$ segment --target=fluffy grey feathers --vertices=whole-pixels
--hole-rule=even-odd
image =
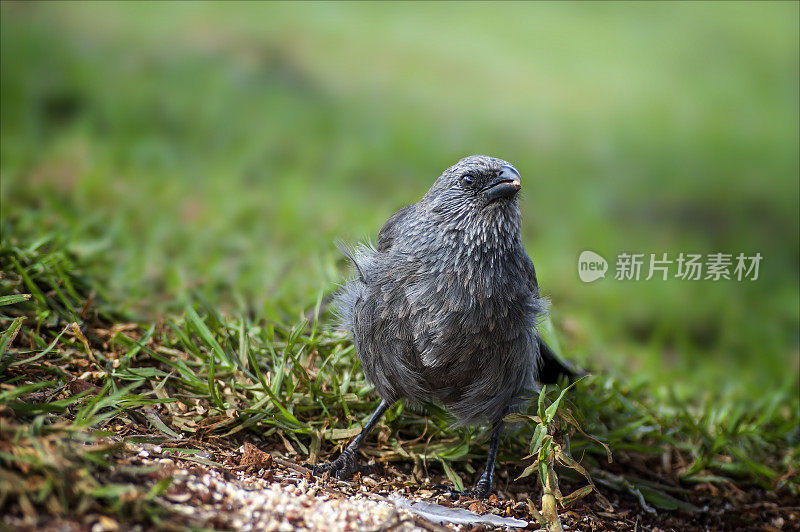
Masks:
[[[534,267],[523,246],[520,233],[520,213],[516,197],[520,176],[508,162],[485,156],[469,156],[444,171],[421,201],[397,211],[379,232],[377,249],[363,244],[352,249],[341,248],[355,264],[359,273],[342,287],[335,302],[343,327],[351,333],[366,376],[381,397],[390,403],[403,397],[415,404],[436,403],[446,408],[459,424],[499,421],[526,392],[534,391],[540,359],[539,339],[534,328],[547,310],[547,301],[540,297]]]

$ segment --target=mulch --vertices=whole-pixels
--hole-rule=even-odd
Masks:
[[[495,493],[486,500],[462,498],[453,502],[447,495],[438,495],[430,486],[446,481],[444,475],[431,463],[428,470],[430,477],[420,482],[412,476],[410,464],[375,465],[375,473],[357,476],[350,482],[314,477],[283,439],[275,438],[266,442],[246,442],[238,448],[214,436],[205,441],[183,440],[154,444],[125,444],[124,452],[116,455],[116,471],[125,471],[127,481],[139,484],[144,493],[165,476],[173,479],[170,488],[156,499],[166,512],[159,529],[180,529],[186,527],[246,530],[358,530],[488,530],[485,525],[442,528],[406,512],[387,509],[383,504],[391,494],[400,494],[409,499],[431,501],[443,505],[526,520],[531,531],[541,529],[529,508],[529,499],[539,506],[538,487],[527,478],[517,482],[509,481],[519,469],[516,464],[499,464]],[[800,505],[788,495],[776,494],[757,487],[711,484],[701,484],[694,487],[690,501],[701,511],[644,511],[636,499],[623,493],[604,492],[614,508],[609,512],[592,494],[559,512],[565,529],[587,531],[641,531],[744,530],[773,531],[800,530]],[[2,520],[6,528],[22,530],[67,530],[101,532],[132,529],[136,525],[114,516],[92,514],[55,518],[44,513],[33,523],[23,520],[21,509],[11,501]],[[284,510],[273,500],[298,502]],[[562,491],[579,488],[568,481],[563,482]],[[343,507],[342,501],[352,500],[358,510]],[[188,454],[176,452],[181,448],[201,451]],[[149,472],[141,475],[131,474],[138,467]],[[320,516],[328,512],[324,526],[319,526]],[[260,493],[255,503],[247,498]],[[377,506],[367,508],[365,501]]]

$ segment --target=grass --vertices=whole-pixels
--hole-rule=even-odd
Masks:
[[[0,456],[4,470],[2,503],[35,521],[39,511],[55,516],[79,516],[92,509],[133,521],[158,524],[166,517],[156,498],[170,482],[146,476],[150,471],[127,472],[113,465],[115,457],[131,451],[125,444],[143,441],[199,449],[210,441],[238,442],[255,435],[261,442],[281,437],[292,454],[315,462],[322,452],[351,438],[377,402],[353,358],[352,346],[341,334],[325,329],[319,300],[310,318],[290,323],[224,317],[202,301],[188,307],[180,318],[141,324],[108,320],[107,301],[96,295],[94,281],[80,276],[80,264],[51,241],[25,245],[12,240],[1,247],[3,321],[10,324],[0,340],[12,348],[3,351],[0,408],[4,420]],[[711,403],[689,405],[678,399],[655,401],[645,382],[633,387],[609,375],[597,375],[575,383],[572,390],[543,389],[535,413],[515,415],[518,425],[503,448],[505,458],[536,458],[522,477],[539,470],[547,493],[556,493],[549,507],[568,505],[589,492],[582,488],[565,497],[559,492],[555,463],[574,470],[600,486],[600,493],[616,490],[637,497],[644,511],[671,510],[697,511],[688,488],[699,483],[753,485],[771,491],[799,494],[798,410],[791,407],[797,390],[790,387],[772,391],[755,404]],[[378,461],[437,462],[458,488],[463,484],[455,470],[475,471],[470,461],[484,454],[485,434],[473,428],[452,431],[445,415],[434,411],[428,419],[402,410],[402,404],[387,414],[388,440],[378,455]],[[684,463],[672,471],[680,483],[654,482],[626,469],[631,463],[646,462],[648,455],[660,461],[664,455]],[[139,425],[140,429],[120,438],[122,427]],[[625,472],[609,469],[612,454]],[[130,477],[145,478],[141,487]],[[428,441],[417,438],[424,430]]]
[[[106,280],[117,301],[147,317],[184,308],[194,290],[225,311],[243,302],[257,315],[282,320],[293,317],[343,276],[344,267],[332,240],[371,237],[394,210],[419,198],[439,171],[468,152],[494,153],[514,162],[525,175],[523,233],[545,292],[553,298],[555,323],[574,325],[564,337],[566,350],[580,361],[664,376],[688,396],[705,387],[755,389],[786,378],[785,365],[796,368],[797,220],[797,105],[795,5],[685,8],[598,6],[578,17],[571,8],[509,6],[516,20],[536,21],[531,29],[486,40],[482,65],[515,73],[509,84],[493,84],[466,65],[461,34],[475,32],[487,15],[481,5],[457,7],[452,28],[433,41],[435,54],[425,44],[444,8],[432,6],[429,23],[392,6],[252,6],[248,16],[235,16],[213,3],[203,8],[77,4],[35,7],[6,3],[2,41],[3,233],[61,238]],[[574,271],[577,254],[589,247],[610,259],[621,252],[761,252],[764,257],[760,281],[753,283],[662,281],[576,283]],[[386,68],[386,81],[364,61],[353,61],[376,31],[389,39],[369,57]],[[342,16],[365,33],[344,38],[330,21]],[[593,19],[617,21],[626,30],[614,38]],[[702,13],[716,21],[711,33],[691,25]],[[706,48],[709,57],[700,66],[680,59]],[[219,17],[231,22],[227,30],[211,22]],[[660,65],[657,79],[650,79],[651,64]],[[750,364],[755,352],[765,364]]]
[[[590,471],[599,490],[629,492],[647,508],[669,508],[692,499],[686,491],[699,483],[747,485],[797,495],[798,249],[798,6],[790,3],[537,5],[511,4],[497,10],[478,4],[425,6],[246,4],[235,10],[215,4],[4,4],[0,5],[0,184],[2,195],[0,294],[3,499],[31,512],[111,508],[136,520],[161,520],[157,492],[119,497],[133,485],[114,465],[141,433],[104,448],[115,426],[132,426],[168,441],[237,442],[245,436],[283,440],[300,456],[318,457],[352,436],[376,401],[345,338],[332,330],[323,301],[347,271],[332,242],[372,236],[394,210],[419,198],[439,171],[466,153],[486,152],[511,160],[523,172],[523,235],[546,294],[552,298],[554,333],[566,355],[595,374],[571,388],[549,422],[533,410],[503,448],[506,459],[535,454],[529,439],[538,430]],[[761,252],[765,259],[757,282],[611,281],[583,284],[575,278],[575,258],[586,248],[610,259],[620,252]],[[391,435],[380,459],[440,467],[457,485],[482,454],[485,436],[479,429],[452,431],[439,413],[427,420],[398,406],[386,418]],[[670,462],[675,484],[652,486],[629,472]],[[611,447],[615,464],[606,464],[604,449],[574,425]],[[530,459],[557,464],[554,446]],[[561,392],[547,389],[545,406]]]

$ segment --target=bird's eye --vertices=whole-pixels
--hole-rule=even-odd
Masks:
[[[474,180],[472,176],[470,175],[466,175],[462,178],[464,185],[468,187],[473,185]]]

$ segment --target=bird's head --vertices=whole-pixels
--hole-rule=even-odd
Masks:
[[[473,214],[489,215],[495,211],[516,210],[516,196],[521,187],[520,175],[513,165],[501,159],[480,155],[473,155],[463,158],[442,173],[426,195],[426,199],[440,212],[450,212],[454,214],[465,214],[469,211]]]

